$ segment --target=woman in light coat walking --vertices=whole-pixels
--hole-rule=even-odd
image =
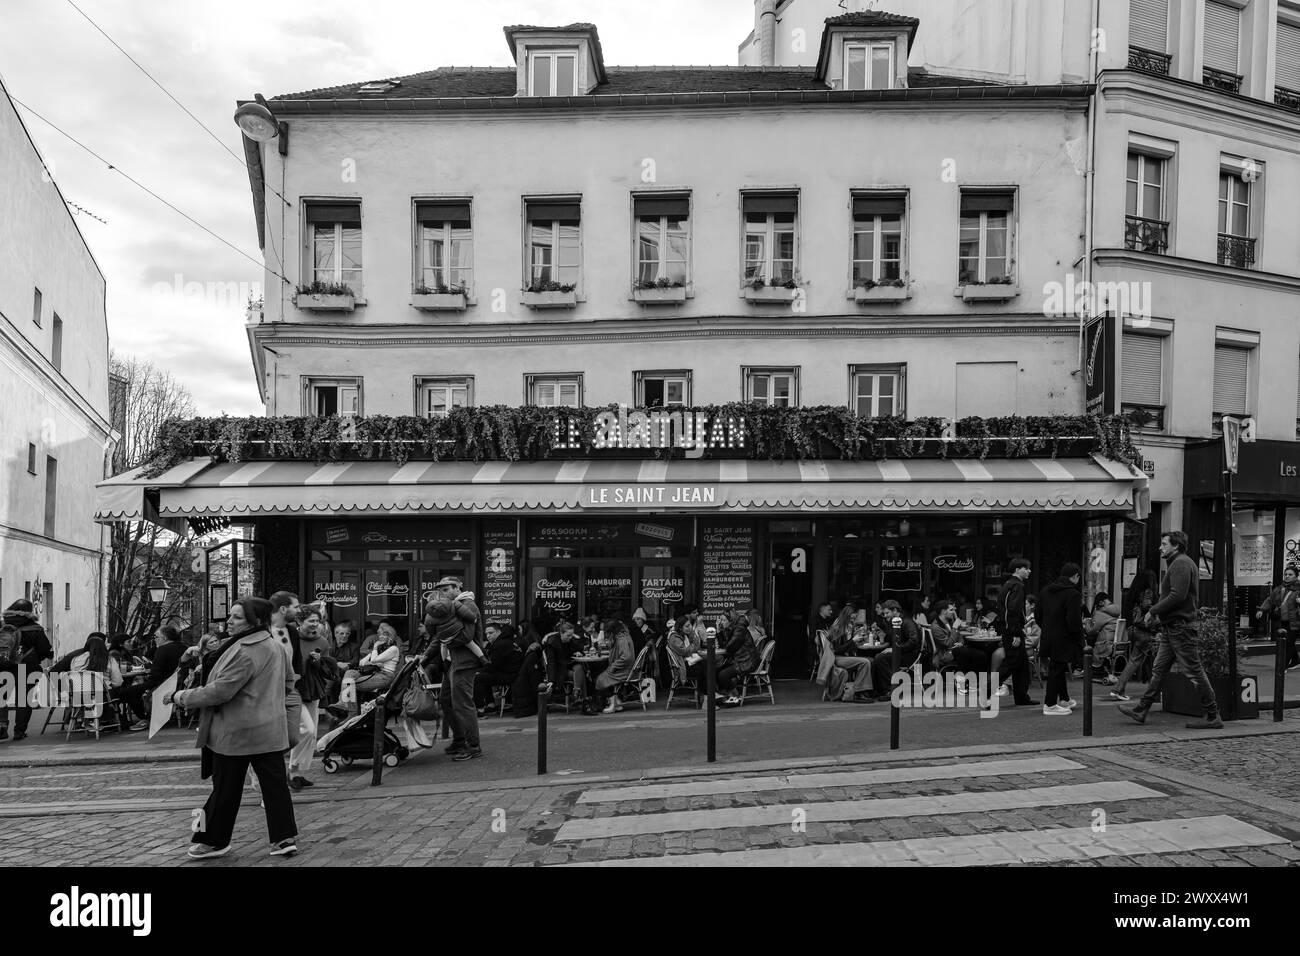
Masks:
[[[228,854],[233,830],[240,805],[246,773],[251,767],[262,789],[272,856],[296,854],[296,826],[283,756],[289,747],[287,698],[293,690],[294,676],[282,651],[268,632],[273,608],[264,598],[244,597],[234,603],[228,621],[229,638],[203,662],[204,686],[174,693],[170,701],[187,709],[201,709],[197,744],[202,750],[202,778],[212,777],[212,792],[195,822],[189,857],[200,860]]]

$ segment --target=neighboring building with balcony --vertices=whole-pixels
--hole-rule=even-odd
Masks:
[[[95,484],[107,476],[114,443],[110,409],[104,278],[8,93],[0,88],[0,238],[6,260],[0,276],[0,457],[0,608],[24,597],[39,605],[41,622],[61,652],[78,645],[102,624],[106,533],[94,522]]]
[[[867,12],[818,21],[811,61],[784,67],[608,67],[595,26],[507,27],[511,68],[454,68],[270,98],[280,137],[262,145],[245,141],[270,292],[247,326],[254,371],[269,416],[318,416],[309,427],[340,437],[372,435],[374,416],[406,436],[421,418],[462,422],[473,407],[475,428],[490,431],[502,405],[563,428],[565,408],[618,405],[669,410],[750,403],[771,410],[829,405],[875,419],[1078,415],[1083,406],[1079,315],[1054,312],[1049,302],[1084,257],[1088,85],[1010,83],[908,67],[910,53],[927,26],[916,17]],[[895,443],[888,462],[843,460],[815,435],[808,461],[750,459],[720,416],[701,455],[664,461],[647,448],[658,426],[618,425],[587,454],[548,461],[359,461],[317,465],[288,460],[319,444],[256,437],[251,461],[185,460],[164,474],[109,485],[100,514],[155,510],[163,520],[235,514],[256,524],[267,548],[268,584],[331,599],[336,616],[388,618],[405,635],[418,623],[416,595],[447,572],[495,595],[490,612],[516,617],[646,611],[659,622],[683,604],[753,603],[777,630],[779,668],[801,669],[811,608],[824,599],[993,593],[1013,556],[1027,554],[1051,570],[1082,557],[1085,519],[1142,511],[1145,478],[1120,462],[1090,456],[1071,436],[1057,458],[1043,445],[984,457],[934,438],[915,462]]]

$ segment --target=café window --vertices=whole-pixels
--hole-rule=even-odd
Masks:
[[[635,373],[635,399],[637,407],[648,408],[690,405],[691,371],[640,371]]]
[[[321,417],[340,416],[355,416],[361,414],[362,378],[330,379],[307,378],[304,383],[304,415]]]
[[[472,283],[473,257],[470,202],[466,201],[422,201],[416,203],[417,238],[416,290],[427,290],[431,293],[468,292]]]
[[[798,407],[798,369],[746,368],[744,372],[745,393],[745,401],[777,407]]]
[[[456,408],[470,407],[472,403],[473,377],[428,377],[416,379],[416,413],[427,418],[444,417]]]

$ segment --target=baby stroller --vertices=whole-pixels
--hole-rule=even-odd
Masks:
[[[323,768],[327,774],[337,773],[342,766],[349,766],[356,760],[372,760],[373,756],[375,721],[381,714],[385,724],[383,732],[382,758],[385,766],[395,767],[410,756],[410,751],[387,726],[389,718],[401,715],[404,696],[414,679],[423,679],[419,658],[412,658],[402,665],[390,686],[383,694],[383,707],[376,706],[380,698],[364,703],[359,714],[348,719],[321,738],[318,744]]]

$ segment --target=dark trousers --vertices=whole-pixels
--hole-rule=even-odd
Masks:
[[[1002,664],[999,669],[999,684],[1004,683],[1009,676],[1013,683],[1013,696],[1016,703],[1023,703],[1029,699],[1029,688],[1030,676],[1024,635],[1002,635],[1002,644],[1005,656]],[[1018,638],[1020,646],[1014,646],[1012,642]]]
[[[116,695],[118,699],[128,704],[132,713],[139,719],[147,719],[148,715],[142,699],[147,695],[151,695],[151,690],[143,683],[136,683],[121,689]]]
[[[741,673],[735,665],[728,665],[716,671],[715,676],[715,687],[717,691],[725,691],[730,692],[734,690],[738,682]],[[704,679],[707,681],[707,672]]]
[[[475,678],[481,668],[473,667],[445,671],[441,698],[443,713],[452,734],[454,744],[477,748],[480,744],[477,714],[474,700]]]
[[[9,719],[9,710],[12,704],[23,703],[27,702],[28,687],[18,686],[19,664],[11,662],[0,663],[0,673],[11,674],[14,698],[13,702],[0,700],[0,726],[7,726]],[[17,712],[14,727],[15,733],[25,733],[30,722],[33,709],[29,706],[17,706],[12,708]]]
[[[509,689],[519,674],[487,669],[479,669],[475,678],[475,702],[478,707],[489,707],[493,702],[492,688],[496,686],[503,686]]]
[[[1285,639],[1287,648],[1285,666],[1289,668],[1300,663],[1300,657],[1297,650],[1297,637],[1300,633],[1300,622],[1283,624],[1279,631],[1286,635]]]
[[[1151,680],[1147,690],[1135,708],[1145,713],[1160,695],[1160,688],[1173,663],[1176,659],[1185,675],[1199,691],[1202,707],[1207,718],[1218,718],[1219,711],[1214,692],[1202,665],[1196,643],[1196,628],[1190,623],[1179,622],[1166,624],[1156,653]]]
[[[1066,661],[1051,660],[1045,688],[1044,706],[1055,706],[1059,701],[1069,700],[1068,678],[1070,673],[1070,664]]]
[[[989,656],[984,651],[965,645],[952,648],[953,662],[962,673],[971,673],[982,674],[988,672],[990,663]]]
[[[227,756],[213,752],[212,757],[212,791],[203,809],[199,828],[193,833],[192,842],[222,848],[229,845],[241,803],[247,771],[251,767],[257,778],[265,807],[268,835],[273,844],[297,836],[297,830],[287,778],[284,752],[274,752],[252,755]]]

